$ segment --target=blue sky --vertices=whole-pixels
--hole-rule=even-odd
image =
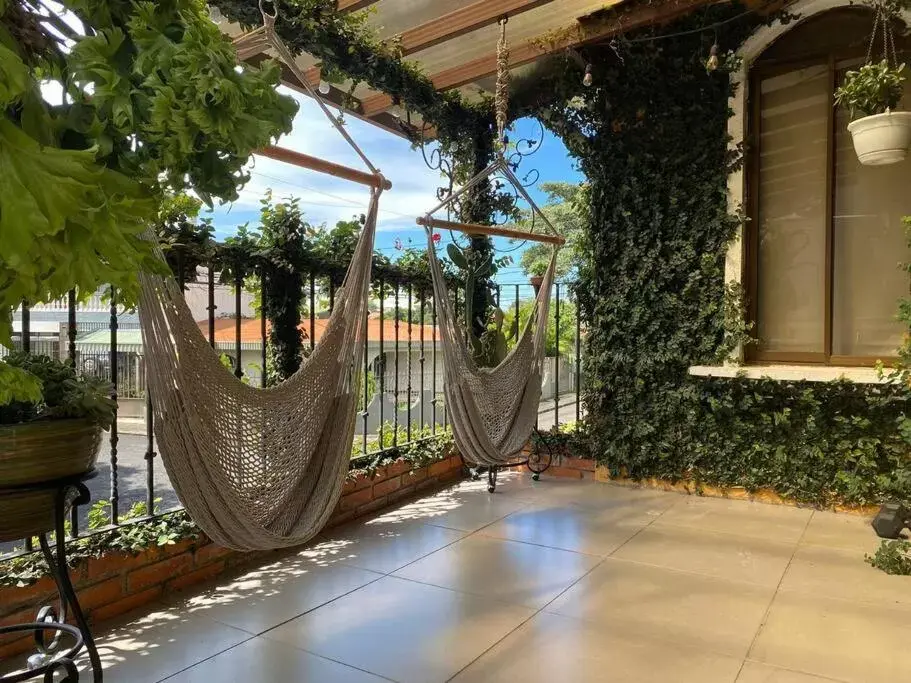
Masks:
[[[438,171],[427,169],[419,150],[412,150],[408,141],[348,115],[345,119],[348,130],[374,164],[389,178],[394,186],[381,197],[376,248],[394,260],[398,252],[396,244],[424,248],[423,229],[415,224],[415,217],[437,204],[435,189],[443,183]],[[253,229],[258,225],[260,200],[270,187],[275,198],[297,197],[308,220],[313,224],[334,225],[336,221],[349,218],[364,212],[370,190],[356,184],[261,157],[255,157],[250,167],[251,179],[233,204],[217,206],[211,214],[218,240],[235,233],[236,227],[248,222]],[[301,103],[292,133],[278,140],[281,146],[357,168],[363,168],[362,162],[326,119],[315,102],[303,95],[285,90]],[[541,174],[538,182],[564,180],[577,183],[583,179],[559,139],[545,132],[540,150],[522,162],[518,174],[520,178],[532,167]],[[532,137],[537,140],[542,130],[536,122],[527,119],[517,122],[511,138]],[[521,269],[514,265],[501,271],[497,280],[503,283],[525,282]],[[495,239],[495,246],[500,253],[513,249],[512,256],[517,258],[522,249],[504,239]],[[528,190],[536,202],[544,203],[544,195],[535,186]],[[449,236],[444,234],[443,243],[449,241]]]

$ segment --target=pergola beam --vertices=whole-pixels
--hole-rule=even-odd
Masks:
[[[379,0],[338,0],[337,7],[338,11],[343,12],[352,12],[364,9],[369,6],[376,3]]]
[[[706,4],[706,0],[671,0],[660,3],[637,4],[624,12],[620,1],[614,0],[613,5],[621,5],[617,13],[589,22],[579,22],[563,31],[553,31],[510,48],[510,66],[515,67],[532,62],[546,55],[600,40],[628,31],[655,24],[665,23]],[[436,89],[441,91],[457,88],[496,74],[496,52],[487,55],[433,74],[431,79]],[[366,116],[373,116],[392,106],[392,99],[385,94],[379,93],[362,99],[362,113]],[[561,36],[554,40],[553,35]]]
[[[511,17],[536,8],[554,0],[481,0],[448,13],[400,33],[402,54],[408,55],[439,44],[495,23],[505,16]]]

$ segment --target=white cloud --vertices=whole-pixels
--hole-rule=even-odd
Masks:
[[[238,222],[236,216],[259,212],[261,198],[270,187],[275,197],[297,197],[310,222],[331,224],[366,211],[370,191],[363,186],[264,157],[255,157],[249,167],[251,178],[234,204],[216,208],[212,215],[219,233],[231,233]],[[412,150],[409,141],[348,115],[345,119],[346,129],[371,161],[392,182],[392,189],[384,193],[380,201],[379,230],[388,231],[415,228],[414,218],[436,204],[436,189],[444,183],[438,172],[428,169],[419,150]],[[285,90],[301,103],[292,132],[278,141],[280,146],[359,169],[365,169],[363,162],[328,120],[315,102],[305,95]]]

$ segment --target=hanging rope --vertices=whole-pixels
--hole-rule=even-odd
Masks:
[[[499,21],[500,29],[500,35],[497,45],[497,77],[495,91],[495,113],[496,117],[498,141],[501,145],[501,149],[505,149],[505,131],[508,115],[508,103],[510,79],[509,64],[509,49],[506,37],[506,25],[509,17],[504,17]]]

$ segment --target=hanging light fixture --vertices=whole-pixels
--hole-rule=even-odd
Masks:
[[[582,82],[584,87],[590,87],[593,83],[592,64],[588,63],[585,67],[585,71],[584,76]]]
[[[713,72],[719,67],[718,50],[719,48],[716,42],[711,46],[709,56],[706,62],[706,70],[709,72]]]
[[[327,81],[321,79],[318,86],[318,92],[322,95],[328,95],[331,90],[331,84]]]

